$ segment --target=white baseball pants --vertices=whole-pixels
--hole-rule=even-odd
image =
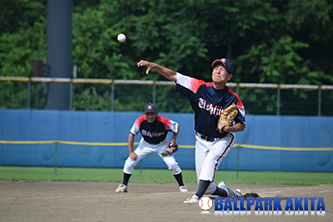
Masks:
[[[135,166],[136,166],[138,162],[151,153],[155,153],[159,155],[163,160],[171,171],[173,175],[177,175],[177,174],[181,173],[181,169],[175,159],[173,154],[169,156],[161,156],[160,153],[169,145],[169,141],[168,138],[167,138],[160,143],[158,144],[152,144],[148,143],[142,138],[139,145],[138,146],[134,151],[137,155],[137,160],[132,160],[129,156],[126,161],[124,165],[123,172],[127,174],[132,174]]]
[[[195,156],[195,161],[197,177],[197,181],[199,182],[199,180],[210,181],[212,182],[206,190],[206,194],[211,194],[215,192],[216,188],[216,184],[213,182],[214,180],[215,173],[222,160],[228,153],[231,149],[235,141],[235,133],[230,133],[222,138],[213,142],[209,142],[196,135]]]

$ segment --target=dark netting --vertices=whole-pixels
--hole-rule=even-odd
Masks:
[[[259,114],[272,115],[276,115],[277,111],[277,89],[255,88],[240,88],[239,91],[239,96],[245,107],[246,114]]]
[[[333,116],[333,91],[331,90],[322,90],[321,93],[321,115],[324,116]]]
[[[47,92],[46,83],[30,83],[30,93],[29,90],[29,82],[4,81],[0,81],[0,109],[46,109],[46,103],[47,99],[46,94]]]
[[[193,112],[187,97],[177,92],[175,84],[169,85],[161,85],[161,83],[145,85],[139,83],[137,84],[118,84],[80,83],[72,84],[69,105],[69,110],[102,111],[143,111],[145,104],[155,102],[159,112],[182,113],[189,113]],[[245,107],[246,114],[281,115],[333,116],[333,90],[325,88],[321,90],[317,89],[293,89],[261,88],[243,87],[230,87],[234,92],[238,93]],[[31,82],[29,88],[29,82],[7,81],[0,81],[0,109],[47,109],[47,99],[48,83],[41,83]]]
[[[115,85],[114,94],[114,111],[144,111],[144,107],[147,103],[151,102],[152,104],[153,100],[153,86],[151,85]]]
[[[72,90],[73,92],[72,100],[72,104],[73,110],[97,111],[109,111],[111,108],[111,86],[107,84],[73,84]]]
[[[295,89],[285,89],[281,91],[280,113],[282,115],[318,115],[318,90]]]
[[[187,113],[192,112],[192,109],[189,100],[179,92],[176,92],[176,86],[156,86],[156,105],[160,113],[161,112],[182,113]]]
[[[25,82],[2,81],[1,81],[0,84],[0,108],[3,109],[26,109],[27,107],[27,94],[28,90],[27,83]]]

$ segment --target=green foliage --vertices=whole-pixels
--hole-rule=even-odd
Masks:
[[[192,113],[193,111],[191,107],[190,103],[187,98],[179,93],[176,92],[175,86],[165,86],[161,87],[157,87],[156,92],[156,96],[158,99],[155,105],[159,108],[157,109],[160,110],[164,112],[179,113]]]
[[[133,78],[133,73],[126,71],[129,67],[128,63],[122,59],[122,55],[119,47],[121,43],[116,41],[116,37],[119,32],[110,28],[105,20],[106,17],[102,11],[91,9],[87,9],[83,14],[73,13],[73,64],[78,65],[78,77],[83,78],[106,78],[110,79],[114,78],[119,79],[128,79]]]
[[[47,0],[1,0],[0,3],[0,33],[12,33],[16,32],[21,28],[25,28],[29,27],[34,26],[37,19],[41,17],[46,18],[46,6]]]
[[[26,83],[7,81],[9,82],[0,82],[0,101],[6,101],[6,103],[1,102],[0,105],[0,109],[14,109],[18,107],[22,107],[26,108],[27,106],[27,92],[28,88]]]
[[[45,18],[41,17],[34,24],[32,27],[23,28],[19,28],[19,30],[13,34],[5,33],[0,36],[0,60],[1,64],[0,75],[3,76],[31,76],[32,72],[32,63],[34,59],[46,61],[46,22]]]
[[[152,86],[146,85],[116,85],[115,88],[115,98],[114,109],[117,111],[127,111],[132,110],[139,111],[143,111],[144,107],[147,103],[152,102]]]
[[[234,63],[235,73],[232,81],[237,82],[287,83],[294,84],[333,84],[332,72],[333,68],[331,49],[333,40],[333,5],[331,0],[282,0],[278,1],[264,0],[241,0],[237,1],[223,0],[161,0],[157,1],[145,0],[74,0],[72,19],[72,64],[78,66],[77,73],[79,78],[165,80],[165,78],[153,71],[150,75],[145,75],[145,69],[136,67],[136,63],[142,59],[155,62],[185,74],[208,81],[212,80],[210,63],[216,58],[227,57]],[[47,0],[1,0],[0,5],[0,76],[32,76],[32,60],[39,59],[46,63],[47,47],[46,37],[47,17]],[[79,110],[109,110],[111,105],[109,88],[76,84],[75,91],[74,107]],[[5,84],[0,89],[2,108],[25,108],[27,89],[21,84]],[[129,94],[125,91],[116,91],[115,106],[120,110],[132,111],[147,101],[151,101],[151,97],[133,89],[134,100],[123,98],[119,95]],[[175,110],[191,112],[189,105],[178,107],[185,103],[182,99],[176,102],[166,96],[173,93],[167,87],[158,91],[159,106],[164,108],[178,106]],[[252,103],[262,99],[263,90],[257,95],[245,95]],[[119,33],[125,33],[128,39],[121,44],[116,38]],[[269,113],[276,108],[266,103],[259,106]],[[17,103],[9,96],[15,92]],[[40,101],[41,108],[45,108],[46,102]],[[275,100],[274,96],[264,100]]]
[[[32,76],[32,64],[33,60],[38,59],[46,61],[46,6],[45,8],[46,1],[39,1],[17,0],[11,1],[9,0],[0,2],[0,58],[0,76]],[[0,108],[4,109],[27,108],[28,90],[27,83],[15,82],[0,82],[0,102],[1,100]],[[31,94],[35,93],[35,88],[32,88]]]
[[[304,42],[309,44],[309,47],[301,51],[301,55],[305,61],[309,63],[309,72],[313,74],[308,76],[305,82],[311,82],[307,79],[311,79],[315,76],[317,79],[318,84],[332,84],[332,73],[333,67],[331,50],[328,50],[332,47],[333,37],[333,20],[332,22],[333,14],[333,2],[330,0],[308,0],[304,1],[298,0],[286,1],[285,19],[287,23],[286,27],[292,36],[298,41]],[[321,73],[318,77],[317,73]]]
[[[305,77],[309,73],[309,68],[303,63],[303,59],[296,53],[297,49],[302,48],[308,47],[308,45],[303,43],[297,42],[293,43],[290,36],[283,36],[276,43],[275,41],[268,45],[265,43],[259,44],[261,45],[251,47],[248,54],[239,57],[239,63],[244,64],[249,63],[253,65],[253,66],[249,73],[250,75],[259,73],[260,81],[258,82],[265,83],[293,83],[297,82],[303,85],[302,79],[309,79]],[[314,80],[311,80],[312,85]]]
[[[263,114],[263,113],[271,115],[276,115],[277,111],[277,101],[277,96],[276,89],[272,89],[250,88],[242,88],[239,90],[239,94],[242,95],[241,99],[244,105],[245,105],[245,109],[247,113],[256,114]]]
[[[87,110],[97,111],[110,110],[111,105],[110,92],[110,87],[106,85],[98,85],[88,84],[80,85],[82,84],[78,85],[75,85],[74,96],[74,101],[73,110],[84,110],[89,111]]]

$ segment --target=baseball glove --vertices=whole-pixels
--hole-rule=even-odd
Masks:
[[[174,143],[170,143],[167,148],[160,153],[162,156],[169,156],[176,152],[177,150],[178,152],[178,145]]]
[[[221,134],[223,132],[223,128],[228,125],[229,126],[233,124],[234,119],[238,113],[238,111],[236,105],[233,103],[225,109],[223,110],[220,116],[217,126],[217,131],[218,129]]]

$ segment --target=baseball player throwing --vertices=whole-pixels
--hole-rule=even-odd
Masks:
[[[173,137],[171,138],[170,145],[176,144],[176,140],[179,130],[179,124],[165,117],[159,116],[155,105],[150,103],[145,106],[144,114],[137,118],[134,123],[130,131],[128,139],[129,152],[129,156],[125,162],[123,170],[123,181],[116,190],[116,192],[128,192],[128,182],[133,172],[134,167],[136,166],[139,161],[151,153],[155,153],[159,155],[167,165],[171,171],[175,178],[179,186],[179,190],[182,192],[188,192],[187,187],[184,185],[182,177],[181,169],[175,159],[173,154],[165,156],[160,155],[164,149],[169,146],[169,141],[167,134],[169,131],[173,132]],[[142,138],[138,146],[134,152],[133,149],[134,138],[139,132],[142,134]]]
[[[243,131],[245,128],[245,109],[238,95],[225,85],[233,76],[233,64],[227,59],[223,58],[214,60],[212,64],[212,82],[207,82],[183,75],[170,69],[157,64],[142,60],[136,64],[138,67],[147,66],[146,75],[153,69],[158,72],[166,78],[177,83],[177,90],[188,98],[195,113],[195,127],[196,133],[195,156],[195,161],[198,184],[197,192],[191,197],[185,200],[184,203],[196,203],[205,194],[209,194],[227,197],[237,197],[242,195],[240,193],[232,189],[222,181],[217,185],[213,182],[216,171],[222,160],[228,153],[232,147],[235,141],[235,132]],[[224,126],[221,131],[217,129],[218,121],[224,110],[232,104],[236,105],[238,113],[234,118],[235,124],[228,126]]]

